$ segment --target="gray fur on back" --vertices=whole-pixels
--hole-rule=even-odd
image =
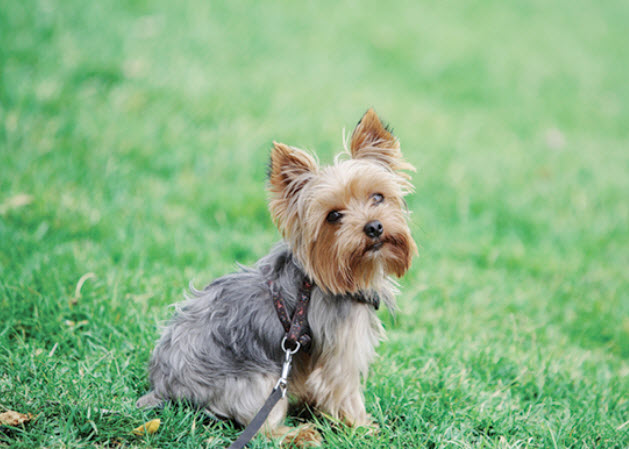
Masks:
[[[242,271],[219,278],[200,291],[191,288],[193,297],[177,306],[177,312],[165,329],[153,353],[150,365],[150,379],[153,391],[138,402],[139,406],[165,399],[186,399],[199,406],[208,408],[218,415],[242,422],[247,420],[247,416],[239,416],[228,404],[234,401],[237,389],[267,379],[275,380],[279,377],[283,355],[280,344],[285,332],[276,314],[268,281],[273,281],[272,288],[279,288],[290,315],[294,309],[299,287],[304,274],[286,244],[281,243],[269,254],[258,261],[255,268],[242,268]],[[324,346],[335,343],[335,330],[348,316],[356,301],[349,296],[329,295],[314,287],[308,320],[311,328],[313,358],[325,350]],[[391,303],[391,298],[386,296],[385,303]],[[376,318],[370,306],[371,314]]]

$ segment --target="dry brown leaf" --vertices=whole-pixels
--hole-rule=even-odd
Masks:
[[[14,411],[9,410],[9,411],[0,414],[0,425],[11,426],[17,426],[21,424],[29,422],[33,417],[32,413],[24,414]]]
[[[161,423],[161,419],[155,419],[150,421],[149,421],[133,430],[132,434],[138,435],[151,434],[156,433]]]

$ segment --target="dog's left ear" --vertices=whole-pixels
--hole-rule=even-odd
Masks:
[[[409,170],[414,171],[414,167],[410,164],[404,161],[400,149],[399,141],[381,121],[372,107],[364,115],[357,125],[353,132],[350,145],[351,153],[353,159],[371,159],[395,171],[404,170]]]

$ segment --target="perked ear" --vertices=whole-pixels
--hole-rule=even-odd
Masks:
[[[357,125],[353,132],[350,145],[351,153],[353,159],[371,159],[384,165],[395,171],[404,170],[409,170],[414,171],[414,167],[403,160],[398,139],[390,132],[389,128],[383,125],[373,108],[370,108],[364,115]]]
[[[269,170],[269,180],[271,192],[287,197],[292,196],[299,192],[317,169],[317,164],[313,157],[301,150],[281,143],[273,142],[274,147],[271,153],[271,158]]]
[[[302,150],[274,141],[269,168],[269,189],[271,196],[269,206],[274,219],[278,223],[280,228],[284,228],[287,224],[289,211],[294,209],[293,204],[298,194],[312,177],[318,168],[314,158]]]

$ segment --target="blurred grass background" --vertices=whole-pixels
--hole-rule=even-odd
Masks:
[[[183,405],[172,405],[161,411],[137,411],[132,404],[147,389],[146,364],[159,327],[191,278],[199,286],[233,269],[235,261],[252,265],[279,237],[267,213],[264,190],[266,165],[272,139],[309,149],[329,163],[364,111],[371,105],[392,125],[408,160],[418,168],[409,204],[420,255],[403,281],[397,318],[382,314],[389,336],[367,384],[368,407],[382,429],[375,437],[320,421],[327,447],[606,447],[629,448],[629,55],[627,40],[629,5],[626,1],[398,2],[213,2],[28,0],[0,5],[0,412],[9,409],[36,414],[35,420],[19,428],[0,427],[0,447],[223,447],[238,431],[228,424],[213,424]],[[158,416],[163,423],[157,434],[139,439],[130,429]],[[273,446],[259,439],[254,447]]]

